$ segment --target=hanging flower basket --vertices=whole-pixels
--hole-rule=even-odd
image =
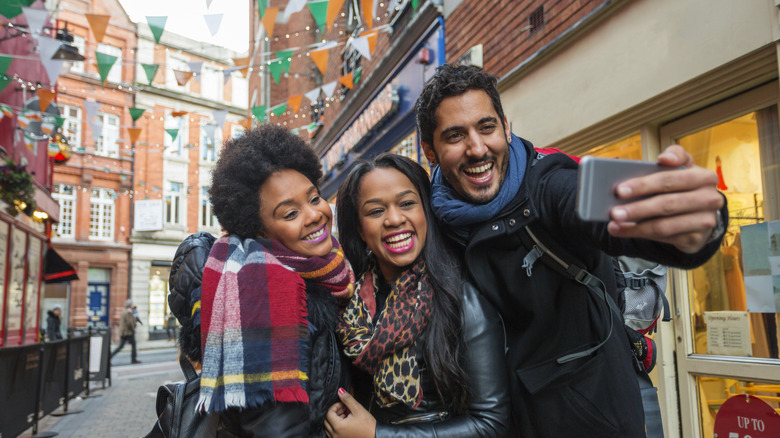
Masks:
[[[7,205],[6,212],[14,216],[21,211],[34,211],[35,206],[34,195],[35,191],[33,183],[33,177],[26,169],[26,165],[18,165],[9,159],[5,159],[0,166],[0,200],[4,201]]]

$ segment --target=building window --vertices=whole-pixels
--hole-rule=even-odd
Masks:
[[[120,48],[100,43],[99,42],[97,50],[98,52],[117,57],[116,61],[109,72],[107,79],[108,82],[118,83],[122,81],[122,66],[123,62],[122,55],[122,51]]]
[[[204,162],[215,162],[218,154],[222,136],[218,126],[211,124],[203,124],[200,129],[200,160]]]
[[[79,36],[73,35],[74,41],[70,44],[77,49],[80,54],[86,57],[85,48],[85,38]],[[75,73],[84,73],[84,61],[72,61],[70,68],[70,72]]]
[[[170,155],[181,156],[185,145],[187,144],[188,125],[186,116],[178,117],[173,117],[169,114],[166,114],[164,125],[165,132],[164,135],[164,140],[165,152]],[[173,129],[177,129],[175,139],[171,134]]]
[[[204,67],[202,71],[201,84],[201,91],[204,98],[220,101],[223,100],[223,76],[222,72],[214,68]]]
[[[176,225],[182,225],[182,211],[183,183],[168,181],[167,184],[164,196],[165,208],[165,219],[167,224]]]
[[[245,107],[248,103],[248,83],[247,79],[243,78],[240,73],[232,73],[232,104],[241,107]]]
[[[102,130],[101,135],[98,139],[96,146],[96,152],[98,155],[109,156],[116,156],[118,153],[118,146],[117,141],[119,138],[119,120],[118,116],[111,114],[98,114],[98,118],[102,123]]]
[[[64,133],[70,147],[75,149],[81,147],[81,125],[82,127],[81,118],[81,110],[80,108],[67,105],[59,105],[62,110],[62,115],[65,119],[63,123]]]
[[[230,129],[231,133],[231,139],[234,139],[239,137],[243,135],[244,133],[244,129],[242,126],[238,125],[231,125]]]
[[[201,205],[200,212],[201,219],[200,220],[200,226],[208,228],[214,228],[218,226],[218,220],[214,215],[212,211],[212,204],[211,204],[208,192],[209,188],[207,187],[202,187],[201,191],[201,195],[200,204]]]
[[[74,186],[66,184],[54,184],[52,197],[58,201],[60,208],[59,215],[60,221],[54,225],[54,231],[58,237],[71,238],[75,237],[74,229],[76,210],[75,211],[76,201],[76,191]]]
[[[174,71],[175,70],[184,71],[186,72],[190,70],[186,61],[169,55],[166,62],[166,86],[171,89],[182,92],[188,91],[189,83],[188,83],[183,86],[178,85]]]
[[[96,188],[91,190],[90,229],[90,238],[102,240],[111,240],[114,236],[114,199],[112,190],[100,188]]]

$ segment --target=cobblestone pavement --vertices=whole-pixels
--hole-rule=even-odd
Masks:
[[[146,435],[152,428],[156,419],[155,402],[157,388],[163,384],[184,379],[177,362],[146,364],[113,368],[112,386],[102,390],[91,390],[91,394],[100,396],[81,399],[75,399],[69,402],[69,411],[81,410],[81,413],[57,417],[52,415],[44,417],[39,423],[39,434],[45,431],[57,432],[57,437],[69,438],[90,437],[141,437]],[[19,436],[25,438],[32,438],[31,429]],[[54,412],[60,412],[61,408]]]

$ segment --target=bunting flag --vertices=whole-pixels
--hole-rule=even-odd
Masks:
[[[411,0],[412,5],[414,10],[416,11],[418,7],[419,1],[420,0]]]
[[[373,27],[374,15],[373,7],[374,3],[374,0],[361,0],[362,8],[363,8],[364,24],[366,28],[370,29]]]
[[[295,135],[298,135],[300,130],[300,128],[293,128],[295,129],[291,129],[290,132]]]
[[[115,63],[118,58],[117,56],[106,54],[99,52],[95,52],[96,61],[100,76],[101,82],[105,83],[107,77]]]
[[[91,122],[89,123],[91,130],[91,135],[94,142],[97,143],[97,142],[102,134],[102,131],[103,125],[102,121],[98,120],[99,121]]]
[[[56,156],[59,152],[59,145],[53,141],[48,143],[47,148],[47,155],[52,158]]]
[[[287,50],[285,51],[281,51],[275,52],[275,55],[278,59],[281,64],[283,70],[289,72],[292,53],[293,55],[293,50]]]
[[[64,124],[64,122],[66,118],[61,116],[55,116],[54,118],[56,123],[59,128],[62,128]]]
[[[247,118],[237,123],[241,126],[246,130],[252,129],[251,128],[251,123],[252,125],[251,119]]]
[[[84,101],[85,111],[87,115],[86,120],[89,124],[92,122],[97,112],[101,105],[101,103],[92,101]]]
[[[6,104],[0,104],[0,111],[3,115],[7,117],[11,117],[13,116],[13,112],[10,106]]]
[[[54,131],[56,127],[56,123],[52,121],[43,121],[40,126],[43,133],[47,135],[51,135]]]
[[[24,114],[20,113],[17,117],[17,123],[22,130],[26,130],[27,127],[30,122],[30,119]]]
[[[189,67],[191,72],[192,72],[196,75],[200,75],[203,63],[205,62],[201,61],[196,61],[194,62],[187,62],[188,66]]]
[[[88,14],[84,14],[94,35],[97,42],[102,42],[110,19],[110,15]]]
[[[358,39],[364,40],[367,44],[369,54],[368,58],[370,59],[370,55],[372,55],[376,47],[377,40],[379,32],[377,29],[373,31],[369,31],[360,33]]]
[[[309,8],[315,21],[322,32],[325,32],[326,28],[325,26],[327,14],[328,4],[328,0],[321,0],[308,3]]]
[[[304,94],[312,103],[317,101],[319,100],[320,92],[320,88],[318,87]]]
[[[308,125],[307,124],[304,128],[311,133],[311,132],[317,128],[318,124],[317,122],[313,122]]]
[[[131,107],[128,110],[132,119],[134,122],[138,120],[144,113],[145,109],[141,108]]]
[[[277,86],[278,85],[282,73],[284,69],[281,61],[275,61],[268,65],[268,67],[275,82]]]
[[[210,6],[212,2],[212,0],[206,0],[206,5],[207,9],[211,7]]]
[[[174,141],[175,141],[178,135],[179,129],[177,128],[175,129],[165,129],[166,132],[171,136],[171,140]]]
[[[353,77],[353,84],[357,84],[359,83],[362,76],[362,67],[359,67],[352,71]]]
[[[29,6],[34,3],[35,0],[20,0],[18,1],[0,1],[0,15],[2,15],[9,19],[13,19],[22,13],[22,6]]]
[[[173,69],[173,72],[177,82],[179,86],[185,86],[187,83],[192,77],[194,73],[192,72],[184,71]]]
[[[221,23],[224,14],[221,13],[217,14],[204,14],[203,17],[210,32],[211,36],[215,36],[218,32],[221,25]]]
[[[216,110],[212,112],[212,115],[218,126],[219,126],[221,130],[224,124],[227,113],[227,110]]]
[[[13,59],[13,57],[9,56],[0,56],[0,76],[5,75]]]
[[[307,0],[289,0],[288,4],[283,13],[283,19],[285,23],[292,14],[300,11],[306,6]]]
[[[293,112],[298,112],[300,108],[302,100],[303,95],[302,94],[298,94],[298,95],[291,97],[287,99],[287,103],[288,103]]]
[[[324,75],[327,68],[328,58],[328,49],[322,49],[318,50],[309,52],[310,57],[314,62],[321,74]]]
[[[327,97],[330,98],[332,97],[338,82],[334,81],[327,84],[325,84],[321,87],[323,92],[324,92]]]
[[[125,129],[127,129],[131,144],[132,143],[136,143],[141,134],[142,128],[133,128],[129,127]]]
[[[259,18],[261,21],[264,17],[266,13],[267,5],[267,0],[258,0],[258,12]]]
[[[47,109],[49,105],[54,98],[55,97],[55,93],[49,90],[43,88],[39,88],[37,93],[39,100],[39,109],[42,113]]]
[[[359,37],[357,38],[353,38],[349,40],[349,44],[353,47],[364,57],[369,60],[371,60],[371,53],[368,42],[366,37]]]
[[[271,109],[271,111],[275,116],[279,116],[283,114],[286,111],[287,107],[287,103],[283,103]]]
[[[206,132],[206,134],[208,138],[213,140],[215,135],[216,125],[208,123],[209,124],[202,125],[203,128]]]
[[[263,123],[265,118],[266,111],[266,107],[267,106],[264,105],[260,106],[256,106],[251,108],[251,110],[256,119],[257,119],[258,123]]]
[[[42,35],[37,38],[40,58],[51,84],[54,85],[58,80],[64,61],[51,59],[61,45],[60,41]]]
[[[142,67],[146,75],[146,76],[150,86],[151,85],[155,77],[159,67],[159,64],[141,64]]]
[[[12,79],[3,75],[0,75],[0,92],[2,92],[5,87],[12,81]]]
[[[153,35],[155,42],[159,44],[168,16],[146,16],[147,22]]]
[[[171,114],[172,117],[180,117],[188,113],[187,111],[172,111]]]
[[[246,78],[247,76],[248,71],[249,57],[243,57],[241,58],[232,58],[233,61],[237,68],[233,71],[240,71],[243,77]]]
[[[344,0],[329,0],[327,8],[326,22],[329,30],[331,30],[333,25],[341,10],[344,2]]]
[[[269,39],[273,34],[274,26],[278,12],[279,12],[279,8],[265,8],[265,13],[263,17],[261,17],[261,21],[265,30],[266,34]]]
[[[48,20],[49,12],[45,9],[41,9],[26,7],[21,8],[28,23],[28,28],[31,33],[37,34],[41,34],[44,26]]]
[[[31,137],[25,132],[23,135],[24,139],[24,143],[26,148],[32,151],[37,155],[37,151],[35,147],[38,141]]]

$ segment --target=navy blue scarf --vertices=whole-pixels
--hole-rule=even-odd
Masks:
[[[431,202],[434,213],[442,221],[456,234],[462,238],[467,239],[473,226],[489,220],[495,216],[514,198],[522,183],[526,166],[527,157],[524,146],[520,138],[512,134],[512,141],[509,146],[509,163],[504,180],[497,196],[487,204],[473,204],[465,201],[452,187],[446,180],[439,166],[435,166],[432,172],[432,197]]]

